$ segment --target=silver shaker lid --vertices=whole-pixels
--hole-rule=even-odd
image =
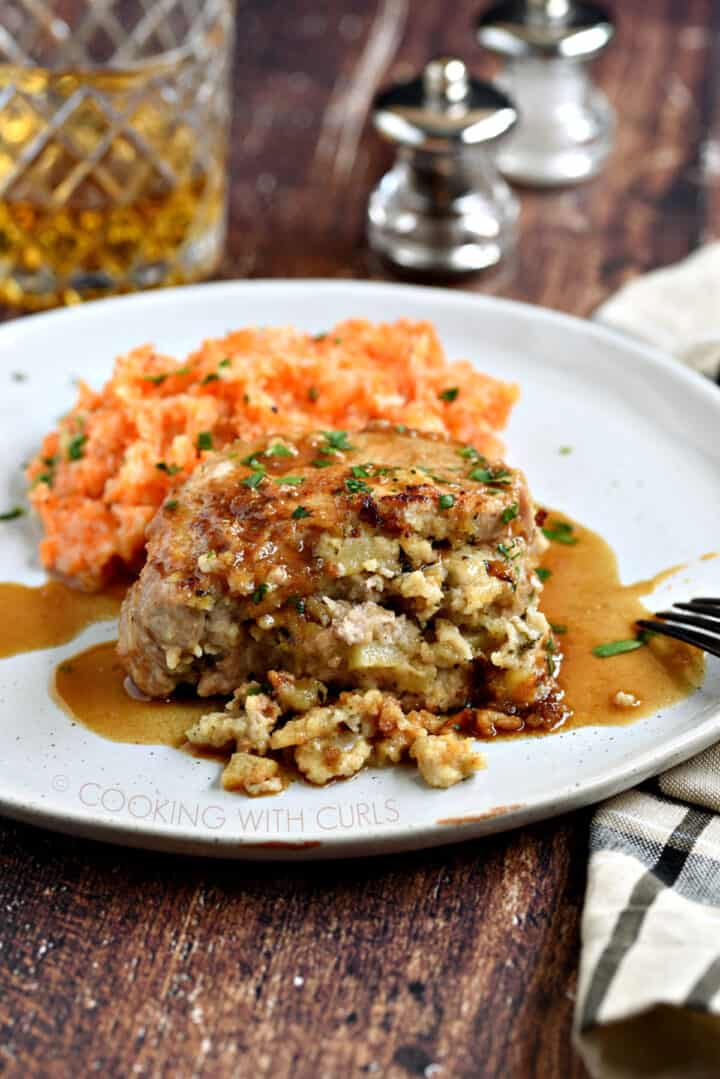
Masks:
[[[373,122],[379,133],[390,142],[418,150],[442,153],[487,142],[504,134],[516,123],[517,113],[510,99],[503,93],[489,84],[472,78],[462,60],[444,57],[429,61],[421,76],[409,82],[397,84],[379,93],[374,101]]]
[[[479,16],[476,25],[477,42],[489,50],[507,57],[538,57],[589,61],[604,49],[613,37],[615,28],[609,13],[599,5],[571,0],[504,0]]]

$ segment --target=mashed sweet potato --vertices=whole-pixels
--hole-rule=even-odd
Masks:
[[[221,449],[238,437],[250,440],[272,431],[359,430],[373,420],[384,419],[421,430],[441,432],[473,445],[489,457],[497,456],[501,448],[495,433],[504,426],[519,390],[478,371],[467,361],[448,362],[431,323],[402,320],[391,324],[372,324],[363,320],[347,320],[326,333],[312,336],[291,328],[243,329],[207,342],[182,362],[161,354],[147,344],[116,360],[113,375],[99,393],[81,383],[77,404],[45,438],[41,450],[28,469],[31,502],[41,518],[45,534],[40,547],[43,564],[82,589],[97,590],[120,571],[137,572],[144,559],[145,529],[157,509],[188,476],[209,451]]]

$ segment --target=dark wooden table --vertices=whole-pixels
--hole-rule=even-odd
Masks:
[[[257,866],[145,854],[61,837],[8,822],[0,825],[0,1073],[12,1076],[268,1076],[301,1079],[367,1075],[573,1079],[587,1074],[570,1045],[589,814],[584,811],[500,837],[431,852],[337,864]],[[415,72],[430,55],[457,53],[478,71],[493,71],[473,43],[470,25],[477,4],[402,0],[251,0],[239,5],[230,237],[222,277],[378,277],[367,259],[363,236],[365,198],[389,158],[367,126],[368,105],[378,82]],[[606,173],[589,185],[551,194],[524,193],[521,255],[509,274],[471,286],[585,316],[626,278],[683,256],[717,228],[719,206],[720,8],[709,0],[630,0],[621,4],[618,39],[597,66],[598,78],[619,110],[618,144]]]

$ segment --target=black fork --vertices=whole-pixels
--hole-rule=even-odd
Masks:
[[[720,598],[706,597],[698,597],[686,603],[675,603],[672,610],[658,611],[655,617],[664,621],[646,619],[637,621],[637,626],[690,644],[720,658]]]

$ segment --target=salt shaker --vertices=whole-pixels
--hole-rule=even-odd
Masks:
[[[477,19],[477,39],[484,47],[506,58],[505,68],[496,83],[515,100],[520,118],[512,135],[499,150],[496,163],[504,175],[513,181],[544,186],[564,185],[588,179],[600,170],[612,146],[614,131],[614,113],[605,96],[592,84],[587,65],[609,44],[615,28],[606,10],[594,4],[562,0],[503,0]]]
[[[517,116],[509,97],[495,88],[471,78],[465,64],[459,59],[443,58],[430,61],[419,78],[384,90],[374,99],[373,122],[380,134],[398,148],[396,162],[371,195],[368,207],[368,239],[373,250],[403,270],[442,275],[463,274],[488,268],[498,262],[515,243],[518,206],[506,183],[499,176],[487,148],[512,128]]]

